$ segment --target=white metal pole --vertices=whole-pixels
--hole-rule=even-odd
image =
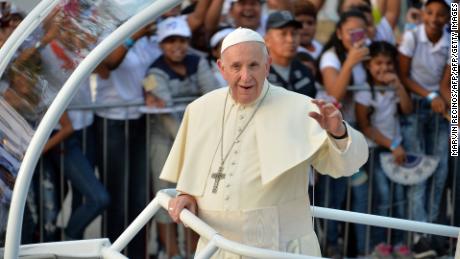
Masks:
[[[108,55],[128,37],[166,11],[179,4],[182,0],[172,0],[168,1],[156,1],[131,18],[100,43],[78,66],[66,82],[50,106],[43,118],[30,142],[18,174],[13,192],[12,200],[8,217],[8,221],[5,246],[5,259],[17,259],[21,234],[23,216],[25,203],[33,172],[44,145],[50,134],[54,126],[76,92],[82,80],[88,76],[104,58]]]
[[[157,198],[153,199],[149,204],[122,233],[111,246],[111,249],[119,252],[123,250],[134,237],[142,228],[143,226],[147,224],[150,220],[161,207],[159,203]]]
[[[206,246],[200,253],[195,255],[194,259],[206,259],[211,258],[211,257],[218,249],[218,247],[216,245],[214,240],[210,240],[208,244]]]
[[[102,250],[102,258],[105,259],[127,259],[129,258],[125,256],[119,252],[114,250],[115,249],[109,248],[105,248],[103,249]]]
[[[459,233],[460,229],[459,227],[448,226],[444,225],[400,219],[360,213],[333,209],[320,207],[314,207],[312,210],[315,217],[347,222],[390,228],[423,233],[432,234],[449,237],[457,237]]]
[[[42,0],[25,18],[18,26],[8,38],[0,50],[0,77],[2,76],[7,66],[13,57],[14,54],[27,37],[34,31],[37,27],[47,16],[53,9],[57,4],[60,0]]]

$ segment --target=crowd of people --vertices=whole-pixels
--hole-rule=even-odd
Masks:
[[[460,190],[454,174],[454,159],[449,159],[450,97],[450,0],[407,1],[389,0],[341,0],[335,1],[313,0],[191,0],[186,4],[177,6],[127,39],[99,64],[95,71],[96,89],[91,89],[89,79],[84,80],[71,105],[95,105],[106,108],[84,109],[69,109],[63,114],[44,148],[40,165],[32,183],[25,214],[22,237],[23,243],[46,241],[82,239],[86,228],[98,215],[104,214],[102,232],[113,242],[159,190],[176,186],[159,178],[180,126],[184,113],[145,114],[137,105],[123,106],[124,103],[141,103],[148,107],[165,108],[177,105],[177,100],[186,97],[196,98],[229,85],[223,76],[221,51],[223,39],[240,27],[256,31],[264,40],[271,62],[267,78],[269,83],[312,98],[323,99],[341,111],[345,121],[365,135],[371,152],[368,162],[349,178],[332,178],[323,172],[305,171],[309,176],[309,191],[315,205],[343,209],[350,191],[352,211],[430,222],[459,225],[460,197],[447,197],[449,189]],[[20,49],[0,82],[1,103],[14,109],[33,129],[53,97],[88,51],[97,44],[111,24],[90,17],[94,15],[108,19],[115,27],[121,22],[109,12],[91,12],[87,2],[68,0],[54,11],[33,36]],[[325,234],[320,240],[323,256],[339,258],[347,255],[408,258],[422,258],[446,255],[448,243],[444,239],[381,228],[366,229],[364,225],[354,225],[351,252],[344,254],[344,227],[337,221],[325,221],[318,224]],[[2,124],[2,142],[0,157],[0,230],[4,235],[4,226],[18,165],[10,161],[20,161],[25,149],[13,152],[4,140],[9,137]],[[178,245],[178,227],[163,211],[155,217],[157,237],[160,249],[168,258],[180,258],[184,256]],[[25,16],[8,2],[0,1],[1,12],[0,47]],[[72,193],[72,212],[61,237],[56,223],[57,215],[61,207],[59,197],[67,191]],[[146,258],[149,233],[145,227],[128,246],[127,253],[130,258]],[[322,23],[321,16],[330,5],[329,1],[336,3],[336,20],[332,30]],[[187,231],[187,242],[196,247],[197,237]],[[396,171],[408,168],[406,177],[398,177]],[[401,8],[408,8],[406,17],[401,19]],[[70,188],[61,184],[60,176],[69,183]],[[320,42],[318,34],[326,35],[328,39]],[[447,213],[445,207],[453,206],[453,212]],[[226,69],[238,71],[237,65]],[[247,117],[241,110],[241,120]]]

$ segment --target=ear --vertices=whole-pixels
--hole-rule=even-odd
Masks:
[[[337,29],[336,31],[336,35],[339,40],[342,40],[342,33],[340,29]]]
[[[224,72],[224,67],[222,59],[218,59],[217,61],[217,65],[220,72],[222,75]]]
[[[269,56],[267,57],[266,68],[266,77],[268,77],[270,71],[271,63],[272,65],[272,60],[271,56]]]
[[[265,44],[267,48],[268,48],[268,47],[270,44],[270,37],[268,36],[270,32],[271,31],[267,31],[264,37]]]

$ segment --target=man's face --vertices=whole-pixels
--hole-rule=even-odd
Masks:
[[[301,15],[296,16],[296,20],[302,23],[302,28],[299,29],[300,41],[300,45],[305,46],[310,45],[315,35],[316,31],[316,21],[315,17],[303,14]]]
[[[249,28],[255,30],[259,27],[260,23],[261,7],[260,0],[240,0],[232,4],[230,11],[231,16],[234,20],[235,26],[237,29],[238,27]]]
[[[270,52],[270,55],[278,57],[286,58],[291,59],[295,57],[300,41],[300,37],[298,31],[299,30],[292,26],[288,26],[283,28],[275,29],[273,28],[268,30],[265,37],[266,44]]]
[[[253,42],[243,42],[227,48],[222,54],[222,59],[218,60],[218,65],[221,73],[229,85],[233,99],[237,102],[243,104],[249,104],[256,100],[261,93],[265,79],[268,75],[270,66],[270,58],[265,55],[262,48],[264,47],[261,43]]]

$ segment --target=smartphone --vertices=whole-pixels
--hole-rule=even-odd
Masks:
[[[353,44],[362,40],[366,37],[366,33],[364,29],[356,29],[349,32],[351,39],[351,40]]]

